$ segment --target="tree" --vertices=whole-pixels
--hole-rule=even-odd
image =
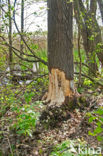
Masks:
[[[11,2],[12,1],[8,0],[8,11],[9,25],[9,31],[8,35],[9,43],[10,47],[9,45],[9,63],[10,73],[12,76],[12,70],[13,66],[12,68],[13,57],[12,46],[12,23],[11,10]]]
[[[101,14],[102,20],[103,23],[103,0],[98,0],[98,2]]]
[[[50,102],[52,104],[56,103],[59,104],[65,103],[73,95],[74,91],[74,84],[73,77],[74,79],[73,58],[73,42],[72,44],[73,33],[72,16],[73,18],[72,11],[72,3],[67,0],[48,0],[48,58],[49,76],[49,87],[48,92],[46,98],[46,102]]]
[[[87,10],[82,0],[74,0],[74,9],[76,21],[78,25],[78,26],[81,30],[81,34],[83,39],[83,43],[85,51],[86,51],[87,61],[92,70],[92,71],[96,72],[97,68],[96,59],[96,54],[98,54],[97,55],[99,59],[103,66],[103,52],[101,51],[97,53],[96,53],[96,47],[97,49],[98,44],[102,43],[101,35],[101,31],[97,21],[96,18],[97,2],[96,0],[90,1],[90,5],[88,4]],[[89,4],[89,1],[88,2]]]
[[[2,9],[0,7],[0,33],[1,35],[1,31],[2,19]],[[2,1],[0,0],[0,6],[2,3]]]
[[[23,37],[24,29],[24,0],[21,0],[21,33]],[[22,54],[23,52],[23,42],[21,37],[20,50]]]

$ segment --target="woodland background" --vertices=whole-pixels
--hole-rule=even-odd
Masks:
[[[46,21],[48,9],[46,1],[33,0],[0,0],[0,156],[32,156],[66,156],[79,155],[81,156],[85,154],[90,155],[97,155],[98,147],[102,149],[103,143],[103,24],[103,0],[79,0],[69,1],[69,3],[73,3],[73,44],[74,66],[74,78],[75,86],[78,98],[76,106],[74,103],[73,109],[70,109],[62,107],[58,108],[59,107],[50,108],[46,109],[46,106],[42,98],[48,90],[48,86],[49,80],[48,73],[47,40],[47,34],[48,34]],[[78,153],[79,144],[82,149],[82,154]],[[92,147],[91,154],[87,152],[89,147]],[[30,8],[32,8],[32,12],[28,13]],[[36,4],[41,7],[36,8]],[[42,19],[45,20],[43,25]],[[36,19],[39,18],[39,21]]]

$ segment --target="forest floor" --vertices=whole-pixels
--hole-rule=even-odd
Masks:
[[[31,136],[20,135],[16,133],[16,131],[9,129],[8,121],[8,117],[11,118],[16,118],[16,114],[12,113],[10,109],[9,111],[9,108],[0,121],[4,119],[4,120],[3,124],[5,125],[0,124],[0,130],[1,134],[0,141],[0,152],[1,150],[0,156],[47,156],[51,155],[51,153],[55,148],[59,143],[60,145],[63,141],[70,140],[76,140],[82,142],[84,142],[91,147],[95,148],[98,147],[102,147],[102,143],[97,141],[96,137],[88,135],[88,131],[92,131],[94,130],[96,125],[95,122],[89,123],[87,113],[92,112],[92,111],[97,109],[99,106],[103,106],[103,91],[102,89],[98,89],[94,92],[98,95],[96,97],[93,92],[89,91],[91,92],[85,91],[81,97],[82,97],[79,101],[79,105],[74,109],[70,111],[65,105],[64,105],[60,107],[54,106],[55,107],[45,105],[45,103],[41,110],[41,108],[38,108],[41,114],[38,122],[37,123],[35,130]],[[77,155],[74,151],[73,155]],[[38,97],[39,98],[43,97],[42,96],[42,95]]]

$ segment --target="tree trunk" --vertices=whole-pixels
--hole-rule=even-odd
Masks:
[[[49,88],[46,99],[46,102],[51,102],[51,104],[56,104],[54,103],[60,104],[65,103],[67,100],[68,99],[73,96],[74,92],[74,83],[73,79],[74,75],[73,58],[73,45],[72,43],[73,33],[72,16],[73,18],[72,11],[72,3],[68,3],[68,1],[66,0],[48,0],[48,45],[48,58],[49,76]]]
[[[0,35],[2,31],[2,29],[1,31],[2,27],[2,9],[0,7]],[[0,5],[2,5],[2,1],[0,0]]]
[[[79,70],[79,80],[78,87],[81,87],[81,80],[82,66],[82,61],[81,52],[80,48],[81,50],[80,43],[81,37],[80,30],[80,26],[78,26],[78,55],[80,63]]]
[[[89,26],[87,22],[86,25],[86,30],[84,27],[81,32],[82,35],[84,48],[86,52],[87,60],[89,66],[91,67],[92,71],[94,71],[94,73],[92,73],[93,75],[96,75],[96,72],[98,69],[96,61],[96,54],[97,56],[102,63],[103,63],[103,60],[101,58],[103,57],[103,53],[96,53],[96,50],[98,43],[101,43],[101,32],[97,22],[95,18],[93,17],[90,16],[92,15],[88,15],[87,21],[89,21],[89,19],[93,19],[92,20],[90,24]],[[90,70],[89,73],[90,74],[91,74],[91,72]]]
[[[21,0],[21,34],[23,37],[24,29],[24,0]],[[21,37],[20,49],[22,55],[23,52],[23,42]]]
[[[98,43],[102,43],[101,35],[101,31],[97,22],[96,17],[96,12],[97,4],[96,0],[90,1],[90,6],[89,10],[86,10],[86,9],[83,4],[82,0],[75,0],[74,3],[74,7],[75,17],[78,25],[80,25],[82,38],[83,38],[83,43],[87,58],[88,65],[89,65],[94,72],[94,76],[96,74],[97,68],[96,59],[96,55],[97,55],[101,63],[103,64],[103,52],[101,51],[98,53],[96,53],[96,50]]]
[[[12,25],[11,12],[11,2],[12,1],[8,0],[8,6],[9,20],[9,34],[8,32],[9,43],[10,47],[9,45],[9,65],[11,77],[13,75],[12,71],[13,65],[12,67],[13,63],[12,65],[13,60],[12,47]]]
[[[101,14],[102,20],[103,23],[103,0],[98,0],[98,2]]]

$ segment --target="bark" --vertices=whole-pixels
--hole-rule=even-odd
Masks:
[[[79,81],[78,86],[81,87],[81,79],[82,65],[82,61],[80,47],[81,49],[80,44],[81,35],[80,32],[80,27],[78,25],[78,54],[80,63],[79,70]]]
[[[21,0],[21,33],[23,37],[24,29],[24,0]],[[20,50],[22,54],[23,52],[23,41],[21,37]]]
[[[8,0],[8,6],[9,20],[9,34],[8,32],[9,43],[10,47],[9,48],[9,61],[10,73],[12,76],[12,67],[13,69],[12,65],[13,59],[12,46],[12,24],[11,11],[11,2],[12,1]]]
[[[0,35],[2,31],[1,30],[2,26],[1,28],[2,24],[2,9],[0,7]],[[2,3],[2,1],[0,0],[0,6]]]
[[[103,23],[103,0],[98,0],[98,2],[101,14],[102,20]]]
[[[101,35],[101,31],[97,22],[96,17],[96,13],[97,5],[96,0],[91,1],[90,5],[90,9],[89,11],[87,10],[86,9],[83,4],[82,0],[75,0],[74,3],[74,5],[75,17],[78,25],[80,25],[81,33],[83,39],[83,43],[87,58],[88,65],[96,72],[97,68],[96,60],[95,56],[96,58],[96,53],[95,53],[98,43],[102,43]],[[103,64],[103,53],[101,50],[97,55],[102,64]],[[93,40],[92,38],[93,36]]]
[[[49,7],[48,14],[48,65],[50,74],[49,75],[49,88],[46,101],[51,101],[51,103],[55,103],[62,104],[67,99],[73,95],[74,89],[74,84],[73,79],[74,75],[73,58],[73,48],[72,39],[73,35],[72,30],[73,25],[72,24],[72,3],[66,3],[69,1],[65,0],[48,0],[48,9]]]

